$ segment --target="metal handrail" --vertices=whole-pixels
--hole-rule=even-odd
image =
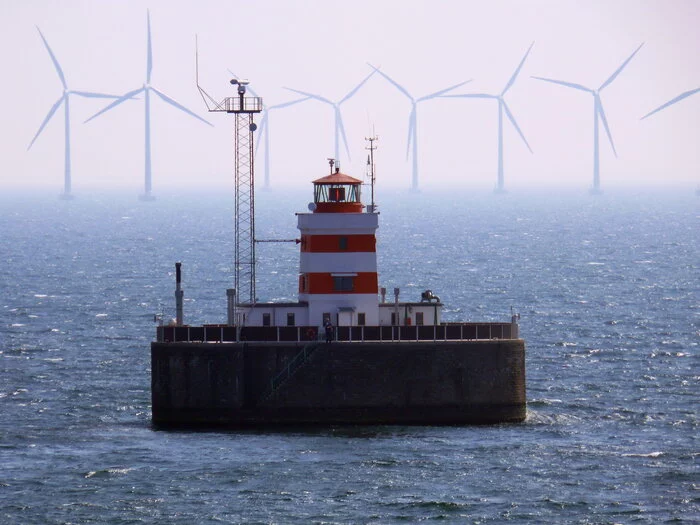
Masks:
[[[343,326],[335,327],[334,340],[341,342],[389,341],[398,342],[486,340],[497,339],[518,339],[517,330],[514,335],[513,323],[445,323],[438,325],[429,325]],[[157,326],[157,342],[236,342],[236,327],[224,325],[208,325],[206,326]],[[240,329],[240,341],[249,342],[294,343],[310,341],[310,333],[315,340],[322,336],[317,326],[301,326],[257,327],[247,326]]]

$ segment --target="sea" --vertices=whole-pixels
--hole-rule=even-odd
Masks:
[[[425,190],[419,193],[377,188],[379,286],[400,289],[400,300],[416,301],[427,288],[443,300],[445,321],[509,321],[512,312],[520,314],[521,335],[526,341],[528,418],[523,423],[486,426],[335,426],[215,431],[161,431],[151,426],[149,346],[158,320],[174,318],[174,262],[182,261],[185,322],[194,324],[226,322],[226,289],[233,286],[233,192],[162,193],[152,202],[139,202],[135,193],[84,193],[67,202],[50,193],[8,192],[0,197],[0,524],[260,524],[529,523],[624,524],[700,523],[700,346],[700,198],[689,188],[617,189],[595,197],[578,190],[515,192],[498,196],[484,190]],[[295,301],[299,253],[295,242],[258,243],[256,293],[260,301]],[[256,193],[256,237],[262,240],[296,239],[296,212],[306,212],[311,195],[310,191],[275,189]]]

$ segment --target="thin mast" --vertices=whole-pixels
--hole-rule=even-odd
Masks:
[[[375,175],[374,151],[378,147],[373,143],[379,139],[375,134],[375,136],[364,139],[369,142],[369,146],[365,148],[371,152],[368,156],[368,164],[370,173],[371,195],[371,212],[374,213],[375,209],[374,187],[376,178]]]

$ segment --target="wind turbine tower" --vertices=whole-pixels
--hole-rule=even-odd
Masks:
[[[593,108],[594,112],[593,119],[593,145],[594,149],[593,162],[593,186],[590,191],[594,195],[602,193],[600,187],[599,158],[599,118],[603,124],[614,154],[617,157],[616,151],[605,114],[600,96],[600,92],[606,87],[611,84],[628,64],[641,48],[644,44],[643,42],[613,73],[606,81],[602,83],[598,89],[592,89],[580,84],[536,76],[531,77],[544,81],[587,92],[593,96]]]
[[[361,87],[373,76],[374,71],[367,76],[356,86],[342,98],[338,101],[334,102],[320,95],[315,94],[291,88],[285,87],[288,90],[304,96],[308,99],[314,99],[327,104],[334,108],[334,128],[335,160],[338,167],[340,164],[340,138],[342,137],[348,159],[351,157],[341,114],[340,106],[356,94]]]
[[[406,157],[408,160],[409,152],[412,152],[412,182],[411,189],[418,192],[418,170],[417,117],[417,107],[419,103],[438,97],[467,83],[471,82],[471,79],[419,98],[414,98],[405,88],[372,64],[368,64],[374,71],[382,76],[408,98],[411,102],[412,108],[409,117]]]
[[[154,200],[152,193],[151,145],[151,140],[150,95],[151,91],[168,104],[211,126],[210,123],[151,85],[151,77],[153,65],[152,60],[152,49],[150,19],[150,14],[147,10],[147,53],[146,80],[143,86],[126,93],[85,121],[88,122],[126,101],[132,98],[140,93],[144,93],[145,107],[145,181],[144,194],[139,198],[146,201]]]
[[[505,100],[504,97],[508,90],[512,87],[528,56],[534,44],[534,41],[530,46],[519,64],[500,94],[487,94],[483,93],[467,94],[455,94],[443,95],[443,98],[471,98],[494,99],[498,101],[498,167],[497,184],[495,190],[496,193],[506,193],[504,182],[503,143],[503,116],[504,112],[530,152],[532,154],[532,150],[516,121]]]
[[[268,116],[270,111],[291,106],[309,99],[309,97],[302,98],[268,107],[263,104],[262,115],[258,129],[258,136],[255,147],[255,155],[257,156],[261,140],[264,140],[264,183],[263,190],[270,190],[270,137]],[[249,85],[247,90],[255,97],[260,97]],[[229,69],[228,71],[236,78],[239,78]]]
[[[38,27],[37,28],[40,36],[46,48],[53,63],[59,78],[63,86],[63,93],[50,109],[27,149],[30,149],[60,106],[64,105],[64,139],[65,143],[64,166],[64,190],[60,197],[67,200],[72,199],[71,162],[70,118],[70,96],[74,95],[87,98],[118,98],[115,96],[106,94],[90,92],[69,90],[66,81],[63,71],[61,67],[44,36]]]

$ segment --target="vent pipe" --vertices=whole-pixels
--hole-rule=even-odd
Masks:
[[[227,301],[227,325],[231,326],[235,325],[235,303],[236,289],[226,289]]]
[[[394,289],[394,294],[395,298],[394,302],[395,318],[395,322],[396,326],[401,324],[399,316],[399,298],[400,290],[397,286]]]
[[[176,325],[180,327],[183,323],[183,302],[184,292],[181,288],[181,262],[176,262],[175,266],[176,268],[176,289],[175,293],[176,305]]]

